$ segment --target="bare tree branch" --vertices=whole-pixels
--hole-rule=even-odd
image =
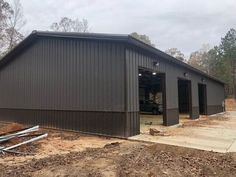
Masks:
[[[55,22],[50,26],[51,30],[55,31],[66,32],[89,32],[89,28],[88,21],[86,19],[80,20],[78,18],[74,20],[71,19],[67,17],[62,17],[60,21],[59,22]]]
[[[22,7],[20,1],[21,0],[14,0],[10,1],[12,2],[11,4],[4,1],[5,0],[0,0],[0,55],[2,55],[13,48],[14,46],[22,40],[24,36],[20,33],[20,31],[25,24],[26,22],[24,19]]]
[[[7,23],[8,28],[6,30],[6,41],[8,41],[8,50],[12,49],[16,44],[22,40],[24,36],[20,33],[20,31],[25,24],[26,24],[26,20],[24,18],[22,7],[20,0],[13,0],[12,7],[13,12],[11,16],[7,22],[8,24]]]

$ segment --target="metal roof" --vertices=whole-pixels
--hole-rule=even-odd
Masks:
[[[71,38],[101,40],[118,41],[127,43],[135,46],[165,59],[170,62],[182,67],[190,70],[205,77],[213,80],[222,84],[224,84],[225,83],[220,80],[215,78],[216,77],[211,76],[200,70],[169,55],[164,52],[160,51],[160,50],[149,45],[135,38],[130,35],[115,34],[93,33],[88,33],[66,32],[61,32],[41,31],[37,31],[35,30],[27,37],[13,49],[9,52],[2,58],[0,62],[0,66],[1,68],[13,58],[13,56],[17,54],[23,48],[31,42],[38,37],[48,37],[67,38]]]

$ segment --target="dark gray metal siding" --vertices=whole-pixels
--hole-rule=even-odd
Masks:
[[[143,49],[122,43],[106,40],[78,39],[54,37],[40,37],[13,60],[0,70],[0,120],[12,121],[16,121],[28,124],[40,124],[49,127],[69,129],[86,132],[126,137],[138,134],[140,129],[139,118],[138,72],[139,67],[145,68],[158,72],[165,73],[166,82],[165,86],[166,90],[166,125],[170,125],[178,123],[178,89],[177,84],[178,78],[182,78],[191,80],[192,94],[192,110],[191,117],[196,119],[199,115],[198,108],[198,83],[202,83],[204,77],[207,88],[207,98],[208,114],[218,113],[222,110],[221,104],[224,99],[224,91],[223,85],[209,79],[185,67],[166,60]],[[159,67],[154,66],[153,62],[159,60]],[[184,78],[183,73],[188,72],[189,78]]]
[[[222,102],[224,99],[224,89],[223,85],[185,68],[169,62],[159,56],[153,55],[141,49],[127,46],[126,53],[126,57],[127,93],[127,108],[128,112],[139,112],[138,89],[138,67],[149,69],[156,72],[165,73],[166,79],[166,96],[167,122],[170,122],[171,124],[178,123],[178,78],[186,79],[191,81],[192,95],[192,107],[191,118],[195,118],[199,117],[198,84],[201,83],[206,84],[207,88],[207,101],[208,106],[215,105],[221,106]],[[159,62],[159,66],[154,66],[152,62],[157,61]],[[189,76],[185,78],[184,76],[184,72],[187,72]],[[218,109],[218,113],[222,111],[221,109]],[[205,82],[201,81],[205,78]]]
[[[207,114],[209,115],[217,113],[224,111],[223,107],[222,106],[222,102],[224,101],[225,97],[224,87],[223,85],[216,82],[212,81],[208,79],[207,82]]]
[[[6,66],[0,72],[0,108],[32,109],[51,110],[68,110],[124,112],[124,49],[121,44],[108,42],[95,41],[87,40],[88,41],[80,40],[47,38],[45,39],[39,39],[29,48],[24,51],[14,60]]]
[[[217,105],[221,105],[223,100],[224,100],[224,89],[223,85],[217,83],[210,80],[207,80],[207,84],[206,82],[207,88],[207,97],[208,95],[207,104],[208,106]]]
[[[125,113],[117,112],[98,112],[92,111],[94,112],[84,111],[71,111],[49,110],[41,110],[19,109],[0,109],[0,120],[11,122],[16,122],[29,125],[40,125],[45,127],[65,129],[89,133],[109,135],[114,136],[121,137],[132,136],[134,130],[126,129],[126,122],[131,121],[127,119]]]
[[[97,40],[87,40],[44,37],[40,38],[25,49],[13,60],[0,70],[0,120],[21,122],[27,124],[39,124],[48,127],[77,130],[85,132],[125,137],[133,135],[135,130],[131,130],[128,123],[132,121],[132,116],[128,116],[125,112],[125,78],[124,74],[125,68],[124,51],[124,47],[121,43]]]

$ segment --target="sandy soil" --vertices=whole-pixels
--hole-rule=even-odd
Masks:
[[[4,155],[2,153],[0,156],[0,164],[6,163],[6,161],[9,166],[13,165],[12,166],[26,163],[37,159],[37,160],[48,157],[49,156],[61,154],[67,154],[73,152],[80,152],[86,150],[86,148],[99,148],[104,147],[104,145],[115,142],[123,142],[124,140],[109,138],[96,136],[92,136],[78,133],[71,132],[61,131],[46,129],[40,129],[39,133],[40,132],[46,132],[49,134],[48,138],[40,140],[40,141],[32,143],[32,144],[16,149],[14,149],[21,152],[30,153],[34,153],[34,155],[29,155],[25,156],[8,153]],[[11,124],[4,127],[2,127],[2,129],[7,130],[11,129],[12,131],[12,128],[4,128],[7,127],[15,127],[15,124]],[[5,145],[13,144],[17,142],[15,139],[13,143],[9,142]],[[1,144],[2,147],[5,144]]]

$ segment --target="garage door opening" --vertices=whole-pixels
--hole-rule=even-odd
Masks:
[[[207,100],[206,89],[206,85],[202,84],[198,84],[198,88],[199,104],[199,114],[202,115],[206,115],[207,113]]]
[[[141,69],[139,69],[139,77],[138,75],[139,81],[139,95],[140,125],[142,130],[144,126],[145,127],[152,125],[162,125],[163,123],[163,113],[165,112],[164,105],[164,97],[165,99],[164,92],[165,88],[164,87],[164,82],[165,78],[164,74],[160,73],[153,72],[149,70]]]
[[[190,118],[192,109],[191,102],[191,81],[182,79],[178,79],[178,97],[179,113],[179,117],[182,119],[186,118]]]

